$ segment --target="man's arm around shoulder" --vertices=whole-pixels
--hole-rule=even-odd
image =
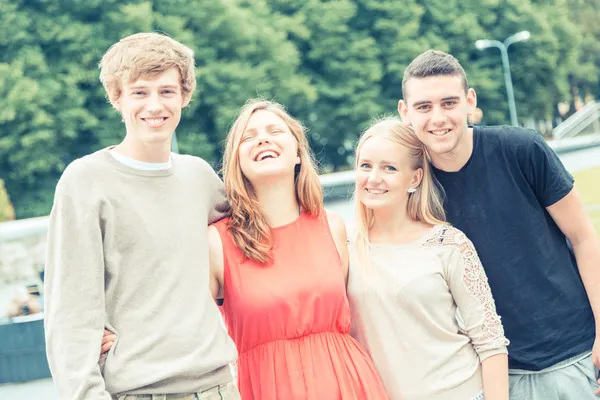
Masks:
[[[226,194],[226,190],[223,182],[212,167],[204,160],[202,160],[204,167],[204,173],[207,178],[210,196],[209,211],[208,223],[211,224],[231,215],[231,209]]]

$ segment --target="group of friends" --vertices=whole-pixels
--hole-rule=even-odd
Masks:
[[[223,163],[223,181],[202,158],[171,153],[171,138],[196,87],[193,51],[172,38],[156,33],[138,33],[120,40],[100,60],[100,78],[112,106],[121,114],[127,132],[122,142],[71,162],[59,180],[50,217],[45,279],[45,325],[48,362],[61,399],[122,400],[228,399],[259,400],[508,400],[595,400],[600,359],[600,243],[568,171],[538,132],[511,126],[469,126],[468,117],[476,111],[477,98],[460,63],[452,55],[430,49],[413,60],[404,73],[397,117],[377,119],[359,138],[355,155],[354,227],[347,229],[342,217],[323,207],[323,190],[304,126],[275,101],[251,99],[240,110],[227,135]]]

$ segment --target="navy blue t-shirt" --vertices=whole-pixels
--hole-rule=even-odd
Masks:
[[[593,313],[572,252],[565,237],[545,208],[560,200],[572,190],[574,180],[553,151],[539,134],[532,130],[503,126],[492,127],[475,127],[473,133],[473,153],[464,167],[459,172],[446,172],[433,168],[435,175],[445,190],[445,207],[449,222],[465,233],[474,243],[488,277],[497,308],[509,340],[509,367],[537,371],[592,349],[595,333]]]

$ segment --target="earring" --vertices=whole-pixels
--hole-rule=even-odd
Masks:
[[[416,188],[408,188],[407,192],[408,190],[408,194],[409,193],[411,194],[416,192]]]

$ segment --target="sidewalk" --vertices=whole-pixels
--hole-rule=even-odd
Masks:
[[[0,399],[5,400],[60,400],[55,390],[52,379],[49,378],[35,381],[31,381],[23,383],[5,384],[0,385]]]

